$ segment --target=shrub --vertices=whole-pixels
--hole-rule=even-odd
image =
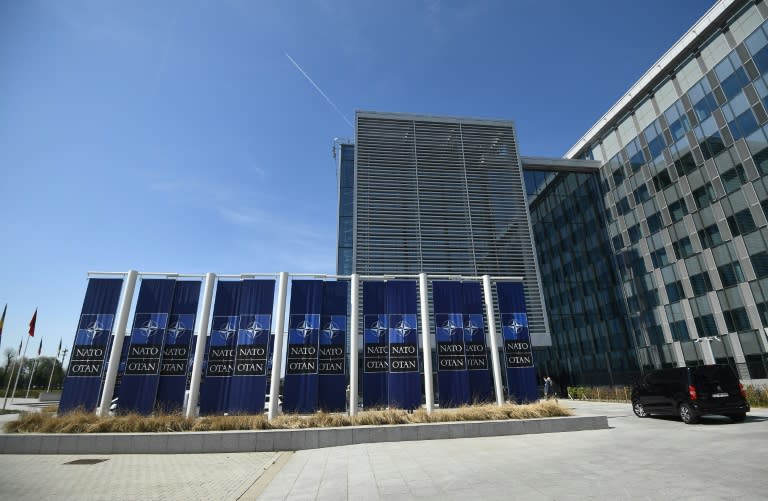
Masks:
[[[384,409],[364,411],[352,417],[346,415],[321,412],[309,415],[283,414],[270,422],[265,415],[204,416],[197,418],[187,418],[179,413],[160,413],[148,416],[133,414],[99,417],[93,413],[80,410],[58,416],[50,412],[22,413],[19,418],[6,424],[5,430],[10,433],[122,433],[245,430],[291,429],[364,425],[379,425],[519,419],[565,416],[572,415],[571,410],[552,401],[521,405],[509,404],[498,406],[491,404],[469,406],[452,409],[436,409],[430,416],[423,408],[410,412],[400,409]]]

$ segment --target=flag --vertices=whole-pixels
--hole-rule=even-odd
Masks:
[[[42,355],[41,354],[42,348],[42,338],[41,338],[38,350],[38,356]]]
[[[37,314],[37,308],[30,322],[29,327],[29,336],[34,338],[36,322]]]
[[[61,351],[62,341],[61,337],[60,340],[57,350],[56,360],[57,358],[58,360]]]
[[[18,350],[18,356],[22,355],[21,354],[22,349],[22,345],[23,341],[20,341],[20,344]]]
[[[6,315],[7,307],[7,303],[4,308],[2,316],[0,319],[0,339],[1,341],[4,323]]]

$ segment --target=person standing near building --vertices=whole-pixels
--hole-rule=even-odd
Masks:
[[[547,401],[548,400],[549,400],[552,395],[553,391],[553,383],[550,377],[547,375],[544,379],[544,395]]]

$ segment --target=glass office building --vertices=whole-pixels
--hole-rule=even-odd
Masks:
[[[530,211],[552,339],[552,348],[535,351],[535,360],[540,374],[549,374],[563,387],[570,385],[609,385],[628,384],[639,372],[636,352],[630,333],[626,306],[623,300],[605,223],[604,207],[601,202],[599,176],[594,172],[561,170],[557,171],[533,170],[534,160],[524,158],[523,163]]]
[[[768,3],[761,1],[719,0],[560,160],[519,157],[512,123],[365,112],[357,114],[356,144],[341,145],[338,271],[376,274],[417,272],[524,276],[529,307],[535,313],[531,331],[543,334],[535,355],[536,366],[563,384],[624,385],[642,370],[717,362],[731,364],[744,380],[768,380],[768,67]],[[529,214],[522,216],[520,200],[527,200]],[[522,169],[526,192],[518,179]]]
[[[716,362],[734,365],[743,379],[765,379],[768,368],[768,343],[765,332],[768,322],[768,86],[768,7],[764,1],[719,1],[678,41],[566,155],[570,158],[588,158],[600,161],[599,190],[610,246],[616,266],[639,364],[644,368],[695,365],[711,361],[707,343]],[[556,249],[539,249],[539,257],[552,257]]]

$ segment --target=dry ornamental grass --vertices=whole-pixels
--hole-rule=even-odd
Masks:
[[[50,412],[24,413],[16,420],[4,425],[7,433],[121,433],[252,430],[319,428],[370,425],[385,425],[469,421],[521,419],[567,416],[572,414],[570,410],[552,401],[538,403],[521,405],[507,404],[500,406],[489,404],[437,410],[430,415],[423,409],[418,409],[410,413],[400,409],[390,409],[363,411],[353,417],[341,414],[319,412],[311,415],[282,414],[270,423],[264,415],[205,416],[197,418],[187,418],[180,414],[169,413],[146,416],[131,414],[117,416],[99,417],[90,412],[77,411],[58,416]]]

